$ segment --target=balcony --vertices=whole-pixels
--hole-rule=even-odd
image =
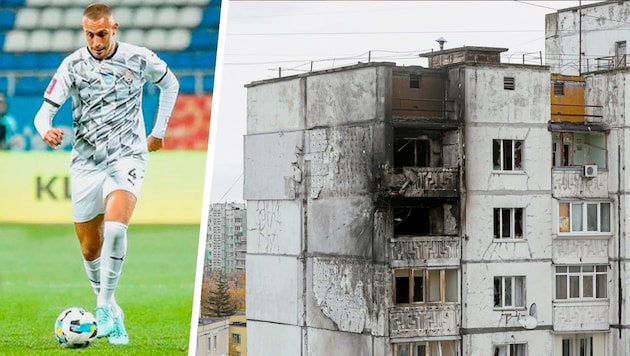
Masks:
[[[553,316],[554,324],[553,326],[555,331],[566,331],[577,332],[582,331],[605,330],[609,329],[609,300],[602,300],[602,301],[554,302],[553,307]]]
[[[390,338],[396,338],[424,337],[435,336],[454,336],[459,335],[461,308],[460,304],[437,304],[435,305],[407,306],[390,308],[389,313],[389,318]]]
[[[391,239],[389,243],[390,259],[390,265],[397,268],[402,267],[459,266],[460,260],[460,245],[459,238],[451,236],[401,236]]]
[[[382,185],[389,197],[403,197],[407,198],[420,197],[459,197],[459,189],[458,168],[434,167],[404,167],[401,173],[388,173],[383,176]]]
[[[598,170],[597,174],[593,177],[584,177],[581,167],[568,167],[566,168],[554,168],[552,172],[552,183],[554,196],[560,198],[572,198],[576,197],[587,198],[601,198],[608,197],[608,171]]]

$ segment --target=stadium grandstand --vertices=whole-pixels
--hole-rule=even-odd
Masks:
[[[56,69],[64,57],[86,43],[81,28],[83,8],[94,0],[0,0],[0,91],[6,95],[10,114],[16,119],[19,142],[13,149],[18,150],[45,149],[44,145],[34,131],[32,120],[41,103],[43,93]],[[206,112],[205,121],[209,121],[209,110],[214,81],[214,73],[221,0],[112,0],[104,2],[111,6],[120,28],[117,35],[117,40],[148,47],[164,59],[180,81],[180,99],[189,103],[178,103],[171,124],[185,126],[200,120],[182,117],[182,111],[190,113],[196,111],[189,106],[202,106],[197,112]],[[151,127],[157,106],[157,96],[159,92],[155,86],[147,84],[144,91],[144,112],[147,127]],[[55,125],[71,131],[72,123],[69,99],[60,110],[55,119]],[[205,149],[207,145],[207,131],[194,142],[182,142],[170,140],[170,148]],[[188,127],[189,133],[199,136],[198,125]],[[63,149],[69,150],[72,142],[68,140]]]

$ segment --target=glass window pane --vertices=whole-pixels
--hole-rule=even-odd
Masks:
[[[502,220],[502,227],[501,238],[511,238],[511,225],[512,227],[511,218],[511,209],[501,209],[502,213],[501,212]]]
[[[585,272],[594,272],[594,268],[596,268],[592,265],[584,265],[586,266],[582,266],[582,271]]]
[[[593,284],[593,276],[588,275],[583,277],[583,297],[586,298],[592,298],[593,296],[593,289],[594,291]]]
[[[582,204],[571,204],[572,208],[571,216],[572,224],[572,231],[583,231],[582,224]]]
[[[422,344],[417,344],[415,345],[414,354],[412,355],[417,356],[427,356],[426,350],[426,346]]]
[[[605,274],[597,274],[596,277],[596,298],[607,298],[607,275]]]
[[[569,266],[569,273],[580,273],[581,271],[581,266]]]
[[[601,203],[600,206],[600,222],[601,226],[600,231],[603,232],[611,232],[611,222],[610,207],[610,203]]]
[[[502,294],[501,291],[501,277],[494,277],[494,307],[500,307],[501,305]]]
[[[429,283],[428,289],[429,295],[429,301],[434,302],[438,302],[441,300],[440,291],[440,285],[441,281],[440,274],[440,270],[430,270],[429,273],[428,283]]]
[[[598,204],[587,204],[587,231],[598,231],[598,212],[597,210]]]
[[[567,273],[567,266],[557,266],[556,269],[556,273]]]
[[[494,139],[496,140],[493,140],[493,169],[496,170],[501,170],[501,142],[502,141]]]
[[[512,300],[512,278],[510,277],[505,277],[504,280],[504,298],[503,303],[504,301],[504,306],[511,306],[513,305]]]
[[[570,224],[569,203],[560,203],[559,206],[559,231],[562,232],[570,232]]]
[[[423,271],[421,270],[414,270],[414,274],[413,297],[413,301],[416,302],[423,302],[424,300],[424,282]]]
[[[523,210],[524,209],[520,208],[519,209],[515,209],[515,219],[514,217],[515,223],[515,238],[519,238],[519,239],[523,237]]]
[[[525,277],[515,277],[515,306],[521,307],[525,306]]]
[[[570,298],[578,298],[580,297],[579,290],[579,276],[569,276],[569,282]]]
[[[500,213],[501,209],[497,208],[495,208],[494,211],[494,238],[496,239],[501,238],[500,234],[501,230],[501,224]]]
[[[556,278],[556,299],[567,299],[567,279],[566,275],[557,275]]]
[[[408,277],[409,270],[396,270],[395,286],[396,290],[395,303],[409,303],[409,275]],[[404,273],[407,275],[401,276],[400,274]]]
[[[396,346],[396,356],[410,356],[409,344],[399,344],[397,345]]]
[[[523,141],[515,141],[514,154],[514,170],[522,170],[522,147]]]
[[[512,161],[513,157],[512,156],[513,151],[512,150],[512,145],[513,141],[511,140],[503,140],[503,144],[502,148],[503,152],[503,170],[513,170],[513,166]]]
[[[562,356],[571,356],[571,340],[569,339],[563,339],[562,342]]]

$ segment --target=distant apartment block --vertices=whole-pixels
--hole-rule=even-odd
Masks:
[[[208,220],[207,244],[206,248],[205,271],[220,271],[228,273],[238,270],[245,270],[245,259],[247,240],[247,217],[245,204],[239,203],[217,203],[211,205]]]

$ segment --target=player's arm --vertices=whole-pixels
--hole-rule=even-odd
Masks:
[[[169,120],[172,113],[179,90],[179,83],[175,75],[171,71],[167,69],[166,74],[155,83],[160,90],[159,102],[156,120],[155,121],[154,126],[147,140],[148,149],[150,152],[160,150],[162,146]]]
[[[59,107],[51,102],[45,100],[36,115],[34,121],[35,128],[44,142],[53,149],[55,149],[61,144],[63,137],[63,131],[58,128],[52,127],[52,120]]]

